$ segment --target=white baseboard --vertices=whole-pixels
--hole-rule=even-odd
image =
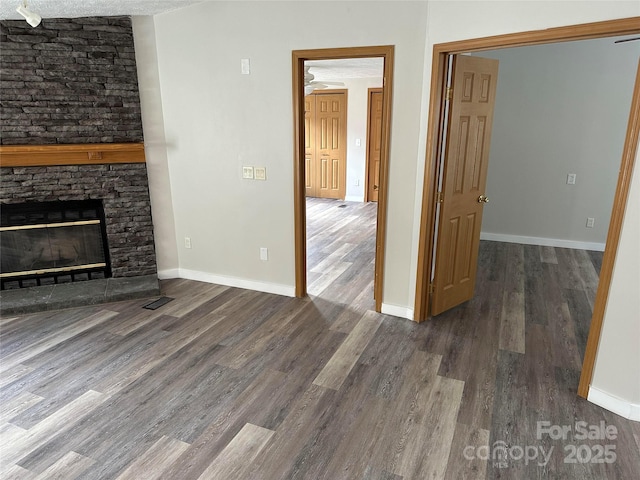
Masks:
[[[362,196],[346,196],[344,201],[359,202],[361,203],[364,202],[364,197]]]
[[[257,291],[291,297],[295,297],[295,287],[293,286],[278,284],[263,282],[215,274],[180,268],[178,278],[183,278],[198,281]]]
[[[399,306],[391,304],[382,303],[381,308],[381,313],[388,315],[394,316],[411,320],[415,319],[414,318],[414,313],[413,309],[406,307]]]
[[[586,242],[540,237],[523,236],[504,234],[500,234],[485,232],[481,232],[480,239],[483,240],[496,241],[521,244],[547,246],[563,248],[577,249],[597,251],[604,251],[605,247],[605,243]]]
[[[157,271],[158,279],[163,280],[169,279],[180,278],[179,271],[178,267],[175,269],[171,269],[161,270]]]
[[[591,386],[589,389],[587,400],[590,402],[628,419],[640,422],[640,404],[634,404]]]

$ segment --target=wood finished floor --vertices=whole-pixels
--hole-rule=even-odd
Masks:
[[[503,478],[632,479],[640,476],[640,427],[575,396],[597,280],[601,253],[482,241],[477,294],[473,300],[421,325],[372,312],[375,205],[323,200],[309,200],[309,299],[295,299],[184,280],[163,281],[163,293],[176,299],[154,312],[140,308],[147,301],[133,301],[2,319],[0,374],[1,479],[377,479],[486,479]],[[604,444],[600,441],[536,439],[537,421],[560,425],[603,423],[616,426],[615,463],[564,464],[567,444]],[[514,457],[527,446],[554,450],[546,466]],[[505,458],[495,455],[502,441],[510,449]]]

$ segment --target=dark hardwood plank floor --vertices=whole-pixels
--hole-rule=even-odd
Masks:
[[[368,479],[372,480],[494,478],[632,479],[640,477],[640,426],[578,398],[576,392],[601,259],[601,253],[481,241],[476,297],[422,325],[372,312],[376,205],[320,199],[308,199],[308,237],[309,299],[296,299],[179,279],[162,282],[163,294],[176,299],[155,311],[141,309],[148,299],[1,319],[0,328],[0,479]],[[578,440],[574,426],[577,421],[616,426],[615,440]],[[572,445],[584,459],[597,453],[598,445],[608,445],[616,461],[569,463]],[[566,440],[538,434],[538,422],[571,427]]]

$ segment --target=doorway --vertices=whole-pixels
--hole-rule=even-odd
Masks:
[[[375,308],[379,313],[382,303],[384,243],[386,229],[387,193],[386,183],[388,167],[392,81],[394,46],[378,46],[376,47],[364,47],[295,51],[292,52],[293,70],[294,139],[294,227],[296,296],[303,297],[307,295],[306,199],[305,153],[304,82],[304,61],[358,58],[383,58],[383,107],[381,137],[380,182],[376,226],[374,277],[374,288]]]
[[[441,119],[444,109],[446,60],[449,55],[508,47],[626,35],[638,33],[637,19],[618,20],[550,29],[542,31],[521,33],[434,45],[428,134],[420,234],[415,311],[416,321],[425,320],[429,313],[428,308],[431,294],[429,288],[431,276],[435,221],[436,183],[439,174],[437,160],[440,147],[437,141],[440,137]],[[586,397],[591,379],[602,322],[629,189],[630,179],[636,152],[640,128],[637,121],[640,98],[639,78],[637,79],[632,102],[634,106],[628,128],[607,239],[598,288],[578,392],[580,396]]]

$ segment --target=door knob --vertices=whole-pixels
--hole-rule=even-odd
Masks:
[[[484,195],[480,195],[478,198],[478,203],[487,203],[489,202],[489,198]]]

